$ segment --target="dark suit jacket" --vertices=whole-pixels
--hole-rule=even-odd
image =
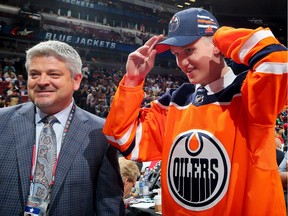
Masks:
[[[124,205],[122,200],[123,184],[119,171],[116,149],[107,143],[102,131],[104,120],[77,107],[70,127],[67,133],[59,156],[54,185],[52,190],[49,215],[54,216],[99,216],[104,215],[109,216],[124,215]],[[32,148],[35,142],[35,106],[30,102],[22,104],[0,109],[0,215],[11,215],[16,216],[24,212],[29,192],[32,155]]]

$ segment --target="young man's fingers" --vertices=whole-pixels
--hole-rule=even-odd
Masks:
[[[160,36],[154,36],[156,37],[152,44],[151,45],[148,51],[149,54],[152,50],[153,50],[157,43],[158,43],[163,39],[163,35],[158,35]]]

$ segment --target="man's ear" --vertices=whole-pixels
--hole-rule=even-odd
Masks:
[[[76,74],[73,79],[74,85],[74,91],[76,91],[80,88],[81,82],[83,75],[82,77],[82,73],[78,73],[80,74]]]

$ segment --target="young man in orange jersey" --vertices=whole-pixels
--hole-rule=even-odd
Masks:
[[[118,148],[127,159],[143,161],[162,159],[161,175],[163,215],[201,215],[266,216],[285,216],[285,206],[283,192],[276,161],[274,134],[275,119],[284,107],[287,93],[287,48],[280,44],[269,29],[259,28],[255,30],[247,29],[236,29],[228,27],[219,27],[215,17],[206,10],[194,8],[177,12],[170,21],[168,37],[164,41],[162,35],[153,37],[142,46],[128,56],[125,75],[120,83],[103,131],[110,143]],[[175,56],[178,66],[186,75],[190,83],[185,83],[177,89],[170,90],[157,100],[151,102],[149,107],[140,108],[144,95],[143,87],[146,75],[153,69],[156,54],[170,49]],[[249,70],[236,76],[225,62],[224,57],[230,58],[237,63],[249,66]]]

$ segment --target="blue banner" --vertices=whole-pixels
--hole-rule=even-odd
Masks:
[[[93,48],[100,48],[112,50],[116,50],[129,53],[137,49],[138,47],[139,46],[120,43],[115,42],[107,40],[93,38],[88,36],[88,37],[66,34],[53,32],[51,31],[45,31],[39,30],[35,28],[29,28],[17,26],[2,26],[0,31],[2,34],[11,35],[21,38],[32,39],[37,39],[42,41],[51,40],[56,40],[60,41],[65,42],[72,45],[82,45]]]

